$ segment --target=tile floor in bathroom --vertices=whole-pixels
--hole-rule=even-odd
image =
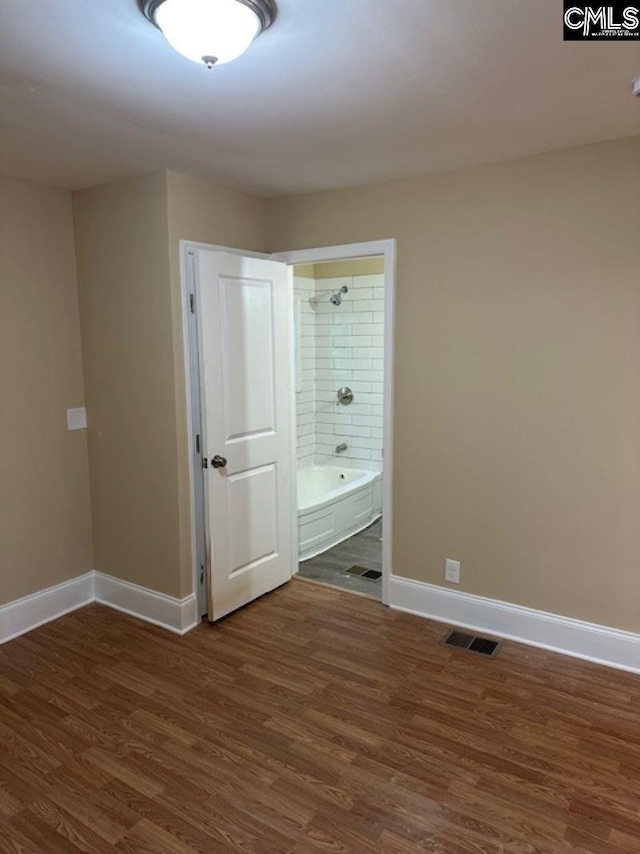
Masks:
[[[381,600],[381,578],[375,581],[355,575],[346,574],[346,570],[355,565],[378,571],[382,571],[382,518],[368,528],[320,555],[299,564],[299,577],[340,587],[344,589],[366,594]]]

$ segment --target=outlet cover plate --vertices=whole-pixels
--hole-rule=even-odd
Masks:
[[[69,431],[85,429],[87,428],[87,422],[86,407],[82,407],[78,408],[67,409],[67,423]]]
[[[460,580],[461,563],[459,561],[451,559],[446,559],[445,566],[445,580],[450,583],[459,584]]]

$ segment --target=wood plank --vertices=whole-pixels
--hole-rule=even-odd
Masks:
[[[446,627],[385,609],[380,604],[348,593],[295,581],[214,626],[204,625],[182,638],[96,605],[74,612],[0,648],[0,742],[2,769],[0,796],[0,850],[11,852],[124,852],[244,854],[420,854],[533,854],[640,854],[640,678],[507,642],[497,658],[485,660],[438,645]]]

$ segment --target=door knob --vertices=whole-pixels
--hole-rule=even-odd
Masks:
[[[227,459],[219,455],[217,455],[212,458],[212,464],[213,468],[217,469],[226,467],[228,463]]]

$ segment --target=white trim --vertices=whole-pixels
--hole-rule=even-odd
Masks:
[[[481,632],[622,670],[640,674],[640,635],[604,626],[486,598],[396,576],[391,577],[391,608],[437,621]]]
[[[273,253],[270,257],[274,260],[283,262],[289,265],[302,265],[361,258],[385,256],[390,249],[395,250],[396,239],[379,240],[330,246]]]
[[[121,612],[161,627],[177,634],[184,635],[198,624],[197,599],[195,593],[181,600],[117,578],[100,572],[95,572],[95,601]]]
[[[395,325],[396,257],[396,239],[387,239],[334,246],[274,253],[272,259],[291,265],[298,265],[372,257],[384,257],[385,295],[384,328],[384,406],[383,445],[384,449],[382,498],[383,520],[382,564],[382,603],[389,605],[391,596],[390,583],[392,572],[393,502],[394,382]]]
[[[7,642],[71,612],[96,602],[181,635],[185,634],[199,624],[195,594],[180,600],[98,572],[91,571],[86,574],[9,603],[0,608],[0,645]]]
[[[297,448],[297,387],[299,380],[296,356],[300,347],[300,332],[299,323],[296,323],[296,306],[294,274],[293,266],[288,265],[287,270],[287,280],[289,292],[290,320],[289,320],[293,345],[290,349],[290,369],[292,381],[290,400],[290,487],[293,516],[291,527],[291,555],[292,565],[291,570],[292,578],[299,573],[299,526],[297,473],[298,469]],[[297,321],[301,319],[300,313]]]
[[[214,251],[238,255],[266,260],[274,260],[271,254],[252,251],[235,247],[231,247],[188,240],[180,240],[179,245],[182,259],[188,250],[197,250]]]
[[[83,575],[6,604],[0,608],[0,645],[64,615],[87,605],[94,601],[94,572],[89,572]]]
[[[196,455],[194,435],[200,430],[201,440],[201,450],[204,446],[204,426],[200,415],[200,425],[196,424],[200,410],[194,397],[194,386],[199,386],[199,374],[192,370],[192,363],[199,366],[200,358],[198,348],[197,336],[192,333],[192,316],[190,308],[190,299],[196,297],[197,283],[197,271],[194,251],[201,245],[182,240],[180,244],[180,253],[184,355],[185,385],[187,413],[187,440],[189,464],[188,468],[190,503],[190,528],[192,571],[192,588],[198,599],[198,609],[201,617],[207,612],[209,573],[205,531],[206,527],[204,503],[204,484],[200,458]],[[199,581],[200,565],[200,556],[205,565],[205,582],[202,588]],[[201,556],[198,546],[198,528],[203,531],[201,549]]]

